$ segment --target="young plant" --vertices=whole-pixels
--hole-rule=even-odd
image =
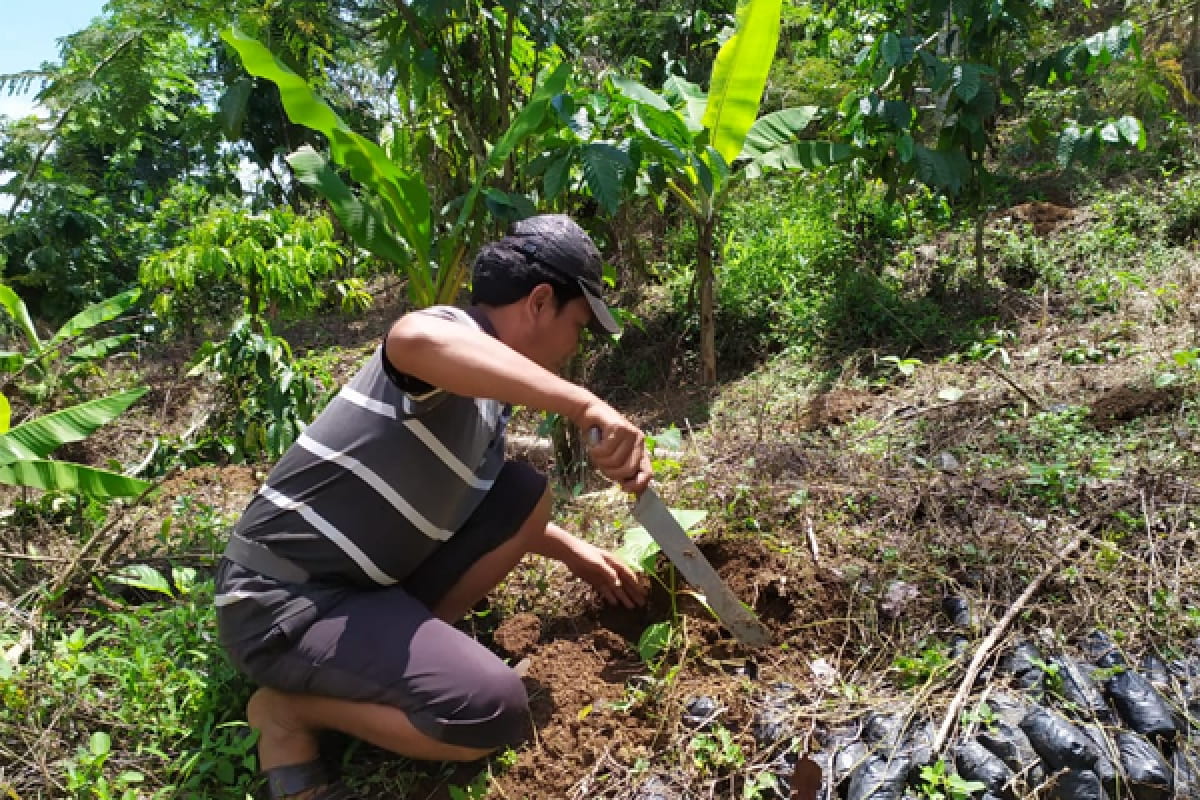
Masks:
[[[922,768],[920,774],[920,792],[928,800],[968,800],[988,787],[983,783],[978,781],[969,781],[949,770],[945,762],[940,759],[932,764]]]
[[[678,596],[685,591],[678,588],[676,571],[673,565],[669,565],[664,576],[657,571],[657,558],[662,549],[644,527],[635,527],[626,531],[621,545],[616,554],[634,569],[650,576],[667,591],[671,605],[671,617],[669,621],[653,624],[643,631],[638,644],[639,654],[646,663],[653,664],[660,655],[673,644],[678,626]],[[671,509],[672,514],[684,530],[688,530],[702,522],[708,514],[702,510]],[[696,592],[687,592],[698,599],[704,604],[704,598]]]
[[[12,381],[21,380],[20,391],[34,403],[43,404],[62,382],[72,385],[79,374],[137,338],[134,334],[120,334],[96,339],[91,334],[93,329],[122,315],[136,304],[140,297],[140,289],[130,290],[89,306],[64,323],[47,341],[41,339],[24,302],[11,287],[0,283],[0,304],[12,319],[24,340],[24,351],[0,351],[0,372],[12,375]]]

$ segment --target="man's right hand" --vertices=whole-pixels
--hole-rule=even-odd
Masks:
[[[589,442],[588,454],[596,468],[607,477],[620,485],[624,491],[639,494],[648,486],[653,474],[649,455],[646,451],[643,432],[607,404],[596,402],[587,407],[579,423]]]

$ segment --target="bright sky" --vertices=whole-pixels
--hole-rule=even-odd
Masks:
[[[92,19],[101,14],[105,0],[0,0],[0,74],[9,74],[37,68],[45,61],[57,62],[59,58],[57,39],[86,27]],[[33,109],[32,96],[10,96],[4,90],[0,95],[0,115],[23,116]]]

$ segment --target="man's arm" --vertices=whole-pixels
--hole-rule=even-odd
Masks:
[[[468,397],[485,397],[562,415],[584,430],[599,428],[602,434],[600,443],[588,450],[592,461],[601,472],[628,491],[640,492],[650,481],[649,459],[644,450],[642,432],[622,415],[584,388],[561,378],[479,329],[426,314],[408,314],[394,324],[386,339],[386,357],[397,370],[451,393]]]

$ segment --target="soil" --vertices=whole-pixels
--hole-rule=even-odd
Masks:
[[[689,701],[702,696],[715,702],[721,724],[732,730],[747,732],[755,713],[754,694],[784,676],[807,670],[805,655],[813,649],[835,647],[846,638],[847,593],[841,579],[814,568],[806,559],[773,551],[753,537],[701,542],[701,549],[733,592],[753,608],[772,633],[772,647],[751,651],[734,640],[690,594],[679,594],[677,613],[691,647],[669,657],[687,665],[667,681],[652,681],[635,645],[646,626],[671,619],[670,594],[657,583],[646,608],[630,610],[591,603],[580,613],[543,620],[531,613],[518,613],[504,620],[491,635],[495,650],[514,661],[530,658],[526,682],[535,732],[531,744],[519,749],[515,765],[492,778],[494,796],[515,798],[634,797],[642,779],[631,767],[641,760],[650,764],[663,749],[679,745],[672,742]],[[450,780],[443,774],[430,775],[410,792],[409,797],[450,800],[449,784],[470,782],[460,769]],[[742,744],[750,752],[755,747],[748,737]],[[670,774],[659,779],[670,786]]]

